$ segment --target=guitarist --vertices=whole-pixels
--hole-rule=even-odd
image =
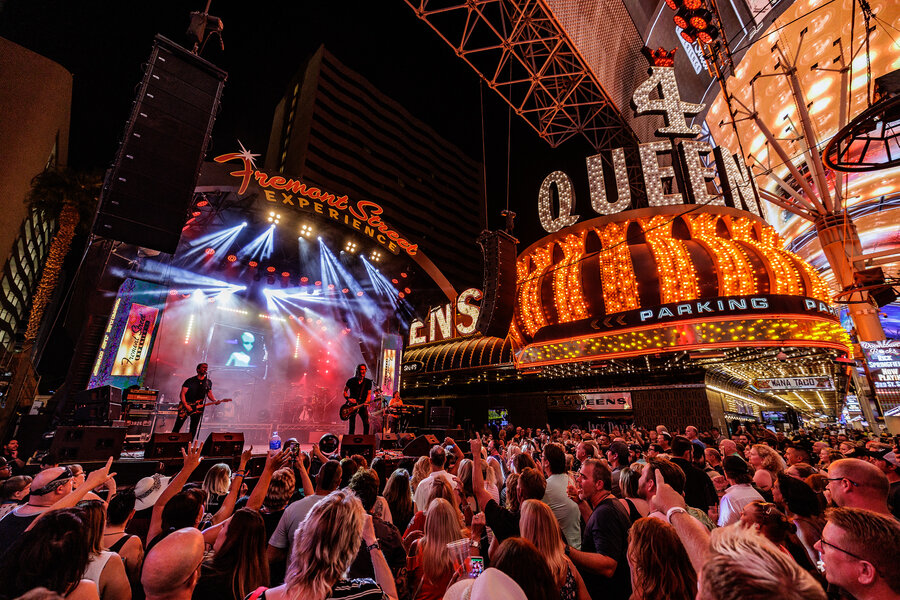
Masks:
[[[199,363],[196,368],[197,375],[186,380],[182,386],[180,397],[179,413],[173,427],[173,433],[179,433],[186,418],[190,419],[189,430],[193,440],[196,436],[204,410],[203,404],[207,396],[213,402],[218,404],[211,390],[212,384],[207,375],[208,367],[207,363]]]
[[[367,370],[366,365],[362,364],[357,366],[355,376],[347,380],[343,393],[344,396],[351,404],[358,405],[371,401],[371,397],[373,385],[372,380],[365,377]],[[363,434],[369,434],[369,424],[367,408],[361,408],[349,417],[349,434],[355,434],[355,429],[356,415],[358,414],[362,422],[363,428]]]

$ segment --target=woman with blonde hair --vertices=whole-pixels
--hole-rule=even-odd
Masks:
[[[559,523],[550,507],[539,500],[530,499],[521,504],[520,527],[521,536],[534,544],[540,554],[546,561],[559,591],[560,600],[590,600],[590,596],[579,573],[565,553],[565,547]]]
[[[337,490],[318,502],[300,525],[294,538],[290,562],[285,583],[278,587],[263,591],[260,595],[252,594],[260,600],[324,600],[349,597],[360,600],[397,600],[397,593],[392,573],[377,542],[371,516],[367,516],[360,501],[351,491]],[[361,542],[365,544],[374,568],[375,580],[367,579],[346,580],[342,577],[360,549]]]
[[[231,485],[231,468],[226,463],[217,463],[211,467],[207,472],[202,483],[202,488],[207,494],[207,507],[206,512],[214,514],[218,511],[225,497],[228,493]]]
[[[436,498],[430,502],[427,510],[423,536],[410,545],[407,563],[413,594],[413,600],[441,600],[455,573],[453,559],[446,545],[468,536],[460,526],[456,510],[445,498]]]
[[[632,592],[630,600],[655,600],[659,598],[670,600],[693,600],[697,594],[697,575],[685,549],[674,528],[663,520],[652,517],[638,519],[631,527],[628,534],[627,559],[631,570]]]
[[[456,513],[458,522],[460,528],[464,527],[465,523],[463,514],[459,508],[460,503],[458,495],[446,478],[436,478],[431,481],[431,489],[426,497],[427,506],[430,506],[434,499],[441,498],[447,500]],[[424,531],[427,511],[418,511],[414,515],[409,525],[404,533],[404,542],[408,545],[415,537],[406,538],[411,534]]]
[[[754,470],[753,481],[763,496],[768,501],[772,501],[774,484],[777,474],[785,471],[786,463],[776,450],[764,444],[755,444],[750,447],[748,454],[748,462]]]
[[[429,476],[431,471],[430,466],[430,458],[426,455],[418,458],[414,465],[412,476],[410,482],[411,492],[414,494],[420,482]]]

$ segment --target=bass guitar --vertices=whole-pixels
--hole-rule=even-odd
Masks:
[[[229,398],[225,398],[217,401],[212,401],[205,403],[191,406],[190,408],[186,408],[183,403],[179,403],[178,412],[178,418],[184,419],[191,415],[202,411],[206,406],[217,405],[223,403],[232,402],[233,399]]]
[[[356,411],[368,406],[374,402],[374,399],[361,404],[354,404],[348,399],[341,407],[339,411],[340,420],[346,421],[355,415]]]

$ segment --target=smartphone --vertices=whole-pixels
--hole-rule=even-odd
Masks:
[[[479,557],[469,557],[469,563],[468,576],[471,578],[477,578],[484,570],[484,566],[483,557]]]

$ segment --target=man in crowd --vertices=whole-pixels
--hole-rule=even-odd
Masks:
[[[429,457],[431,473],[424,479],[419,484],[415,491],[414,498],[417,510],[424,511],[427,509],[427,499],[434,480],[440,477],[452,482],[448,473],[445,468],[447,458],[445,448],[440,445],[434,445],[429,452]]]
[[[785,451],[785,461],[788,466],[792,466],[796,464],[803,463],[810,464],[811,462],[809,452],[801,445],[798,444],[789,446]]]
[[[619,486],[619,479],[622,469],[629,466],[629,450],[627,444],[621,441],[616,441],[611,443],[606,453],[608,464],[612,472],[612,483],[611,492],[618,497],[622,496]]]
[[[895,518],[900,519],[900,473],[898,473],[898,467],[900,467],[900,462],[895,452],[886,448],[870,451],[871,461],[881,472],[885,474],[889,484],[888,503],[890,509]]]
[[[838,507],[848,507],[866,509],[880,514],[891,515],[887,502],[889,487],[887,477],[874,465],[860,459],[849,458],[833,461],[828,470],[828,484],[826,489],[830,494],[833,501]]]
[[[664,482],[680,495],[684,497],[685,475],[683,470],[670,459],[657,458],[649,459],[647,466],[642,471],[638,483],[638,496],[652,504],[652,500],[656,493],[656,472],[660,470]],[[706,512],[686,504],[687,512],[710,530],[716,528]],[[665,517],[665,514],[658,514],[653,516]]]
[[[141,580],[147,600],[190,600],[199,577],[200,567],[204,557],[204,542],[202,533],[197,528],[183,528],[168,535],[159,542],[147,553],[144,560]]]
[[[714,448],[708,446],[704,451],[704,453],[707,465],[718,475],[725,475],[722,466],[722,456],[720,452]],[[710,474],[710,478],[715,479],[715,475]]]
[[[867,510],[852,508],[837,508],[826,511],[827,522],[820,539],[815,546],[819,552],[825,565],[825,575],[828,582],[838,586],[850,594],[857,600],[900,600],[900,524],[893,518]]]
[[[588,458],[596,458],[596,447],[592,441],[582,441],[577,444],[575,457],[581,464]]]
[[[704,512],[708,512],[718,499],[711,478],[693,465],[692,460],[695,445],[687,437],[677,436],[673,439],[671,452],[672,462],[680,467],[685,476],[684,493],[687,504]]]
[[[581,550],[567,548],[570,557],[582,576],[592,599],[627,600],[631,593],[630,573],[626,556],[628,532],[630,521],[624,507],[611,493],[611,471],[607,465],[596,459],[588,459],[582,465],[577,475],[577,480],[580,486],[573,500],[577,499],[578,505],[586,522]]]
[[[580,524],[581,516],[577,505],[568,496],[567,491],[569,480],[566,470],[566,462],[565,451],[559,444],[552,443],[545,445],[542,456],[542,466],[546,480],[546,488],[543,500],[551,509],[559,522],[567,544],[577,549],[581,548],[581,529]]]
[[[342,471],[339,461],[329,460],[322,465],[316,477],[315,493],[290,504],[285,510],[269,542],[268,551],[268,556],[270,563],[277,562],[284,559],[288,554],[293,545],[294,535],[298,527],[315,504],[340,486]]]
[[[22,473],[26,463],[18,456],[19,450],[19,444],[16,439],[12,439],[3,446],[2,457],[6,459],[11,468],[12,475],[17,475]]]
[[[741,458],[734,455],[724,457],[723,465],[725,476],[729,486],[726,492],[720,500],[719,509],[718,526],[723,527],[739,521],[744,507],[751,502],[765,500],[752,485],[753,480],[748,464]]]
[[[406,564],[406,553],[403,546],[401,533],[396,526],[383,520],[372,513],[378,496],[378,482],[373,474],[365,470],[361,470],[354,474],[348,487],[360,500],[366,512],[372,516],[372,522],[377,540],[383,555],[395,577]],[[375,570],[365,542],[361,540],[361,545],[356,557],[350,567],[348,577],[352,579],[359,578],[375,578]]]
[[[723,439],[719,445],[719,451],[723,459],[728,456],[733,455],[739,455],[736,443],[729,439]]]
[[[692,443],[698,445],[702,448],[705,448],[706,446],[699,438],[699,430],[694,426],[690,425],[685,428],[685,437]]]

